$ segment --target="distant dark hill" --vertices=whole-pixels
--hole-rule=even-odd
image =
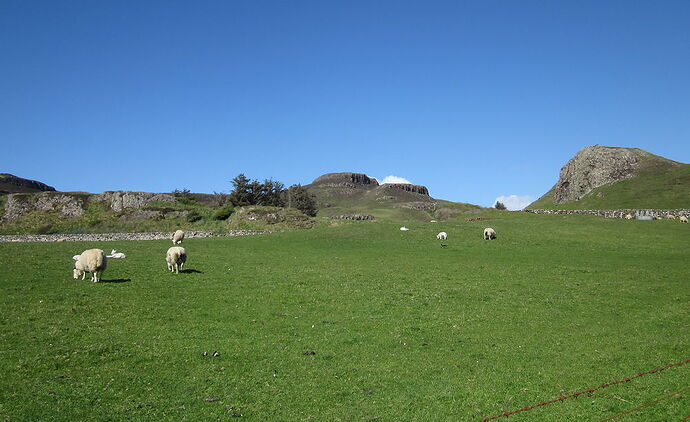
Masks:
[[[5,173],[0,173],[0,194],[19,193],[30,193],[46,191],[57,191],[54,187],[50,186],[38,181],[26,179]]]
[[[437,200],[430,196],[428,188],[420,185],[404,184],[386,184],[380,185],[377,180],[362,173],[343,172],[326,174],[318,177],[310,184],[305,187],[317,198],[318,216],[333,216],[359,214],[365,214],[385,219],[414,220],[445,219],[457,213],[478,211],[483,208],[474,205]]]
[[[670,160],[637,148],[624,148],[608,147],[596,145],[583,148],[561,169],[558,181],[546,194],[528,206],[528,209],[621,209],[644,208],[677,209],[690,207],[690,165]]]

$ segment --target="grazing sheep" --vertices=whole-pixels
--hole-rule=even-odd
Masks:
[[[675,220],[676,218],[676,216],[671,214],[669,214],[665,217],[669,220]]]
[[[98,282],[101,278],[102,273],[105,271],[107,264],[107,258],[103,250],[99,249],[89,249],[76,256],[73,269],[73,275],[74,279],[78,279],[81,275],[83,281],[87,272],[92,274],[91,281]]]
[[[437,239],[442,240],[446,240],[448,236],[446,232],[441,232],[436,235]]]
[[[166,260],[168,269],[176,273],[179,273],[179,269],[183,266],[187,258],[187,254],[185,248],[181,247],[174,246],[169,248],[166,255]]]
[[[681,216],[679,220],[680,220],[681,223],[688,223],[688,218],[685,216]]]
[[[625,217],[625,219],[630,220],[634,219],[632,218],[634,217],[630,214],[626,214]]]
[[[106,258],[114,258],[118,259],[125,258],[126,256],[124,253],[118,252],[114,249],[112,249],[110,254],[106,256],[108,257]]]
[[[496,233],[494,229],[492,228],[485,228],[483,234],[485,240],[497,239],[496,238]]]
[[[404,226],[399,229],[402,231],[408,231],[410,230],[406,227]]]
[[[172,239],[172,243],[174,244],[178,244],[182,243],[183,240],[185,235],[183,231],[181,230],[177,230],[173,235]]]

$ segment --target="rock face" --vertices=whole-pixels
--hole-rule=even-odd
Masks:
[[[125,191],[105,192],[101,194],[95,194],[72,192],[52,192],[48,191],[34,194],[21,193],[8,195],[4,214],[1,221],[11,221],[24,216],[34,211],[45,211],[58,212],[61,218],[77,218],[83,216],[90,203],[95,202],[104,203],[111,210],[117,213],[130,210],[134,211],[129,217],[136,219],[153,218],[159,216],[161,212],[141,210],[153,201],[172,203],[176,202],[174,195],[165,193],[131,192]]]
[[[429,196],[429,192],[427,188],[421,185],[405,184],[388,184],[384,185],[397,189],[401,189],[408,192],[418,193],[419,194]]]
[[[561,169],[559,180],[554,188],[554,201],[559,204],[578,200],[594,189],[607,184],[633,177],[640,166],[641,161],[646,157],[653,155],[639,149],[606,147],[597,145],[583,148]]]
[[[317,178],[312,182],[311,186],[326,186],[335,187],[339,186],[354,187],[365,185],[366,186],[379,186],[378,182],[374,179],[369,177],[365,174],[361,173],[353,173],[345,172],[343,173],[331,173],[325,174]]]
[[[176,199],[173,194],[161,193],[136,192],[124,191],[109,191],[98,195],[98,200],[106,202],[113,211],[120,212],[126,209],[141,209],[149,203],[153,201],[175,203]]]
[[[55,191],[55,188],[40,182],[19,177],[5,173],[0,173],[0,194],[17,193],[26,193],[48,191]]]

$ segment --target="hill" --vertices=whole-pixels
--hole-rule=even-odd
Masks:
[[[547,193],[526,208],[531,209],[629,209],[638,208],[677,209],[690,207],[690,165],[667,159],[637,148],[624,148],[608,147],[596,145],[583,148],[561,169],[559,180]]]
[[[23,178],[7,173],[0,173],[0,194],[21,193],[28,193],[48,191],[57,191],[54,187],[50,186],[38,181]]]
[[[342,172],[344,173],[330,173],[320,176],[304,187],[317,198],[318,216],[330,217],[343,215],[362,214],[371,215],[378,219],[393,220],[416,220],[420,221],[433,219],[444,220],[455,214],[478,212],[484,208],[475,205],[438,200],[430,196],[428,188],[420,185],[406,184],[379,184],[377,180],[362,173]]]

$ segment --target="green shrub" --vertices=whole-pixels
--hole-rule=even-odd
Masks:
[[[225,220],[229,218],[233,213],[235,208],[229,205],[228,205],[220,208],[213,214],[213,219],[218,220]]]
[[[193,210],[187,214],[187,221],[191,223],[198,221],[202,219],[202,217],[197,211]]]

